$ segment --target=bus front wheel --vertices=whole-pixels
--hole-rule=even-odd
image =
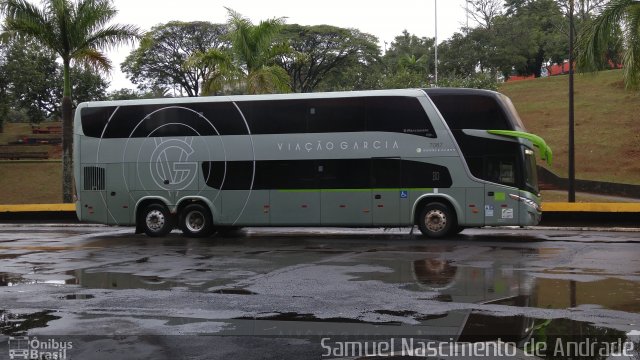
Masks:
[[[149,237],[159,237],[167,235],[173,228],[172,216],[167,207],[160,204],[149,204],[144,210],[140,219],[143,230]]]
[[[418,219],[418,226],[422,234],[430,238],[439,238],[444,237],[450,234],[452,230],[457,228],[457,226],[454,213],[450,207],[440,202],[432,202],[423,207]]]
[[[181,212],[180,217],[180,227],[184,235],[190,237],[205,237],[211,235],[213,231],[213,227],[211,215],[207,208],[199,204],[191,204],[184,207]]]

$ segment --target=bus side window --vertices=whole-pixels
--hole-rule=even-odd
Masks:
[[[246,101],[237,103],[248,122],[252,134],[259,134],[303,133],[307,132],[306,121],[306,109],[308,105],[306,100],[294,100],[288,101],[271,100],[267,101]]]
[[[436,137],[435,131],[424,109],[420,103],[416,98],[402,97],[372,97],[367,99],[367,131],[394,132],[422,136],[432,138]]]
[[[320,99],[310,101],[307,110],[308,128],[308,132],[313,133],[353,132],[362,131],[365,127],[365,106],[362,98],[339,98],[335,99]]]
[[[371,188],[397,188],[400,186],[401,160],[398,158],[385,159],[376,158],[372,159],[371,184]]]
[[[512,186],[516,186],[515,167],[515,160],[511,158],[503,156],[487,156],[485,159],[485,166],[483,179],[493,182]]]
[[[320,183],[320,187],[324,189],[362,189],[370,187],[370,159],[345,159],[341,160],[318,160],[319,166],[322,166],[322,172],[319,172]]]

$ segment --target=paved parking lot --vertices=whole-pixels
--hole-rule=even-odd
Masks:
[[[254,228],[202,239],[183,238],[177,231],[162,239],[133,234],[132,229],[85,225],[1,224],[0,237],[0,358],[8,353],[1,346],[9,346],[8,337],[31,336],[76,342],[65,354],[74,358],[114,358],[142,358],[151,353],[156,358],[281,358],[293,354],[301,358],[343,357],[343,339],[359,342],[376,340],[379,347],[402,346],[403,339],[436,339],[447,342],[485,342],[499,339],[517,345],[519,357],[529,342],[551,343],[552,339],[584,340],[585,334],[633,343],[640,331],[640,233],[528,229],[490,229],[466,230],[455,239],[427,240],[404,229],[309,229]],[[534,354],[544,358],[551,354]]]

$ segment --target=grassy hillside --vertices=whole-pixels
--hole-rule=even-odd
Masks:
[[[61,178],[62,170],[61,161],[0,161],[0,204],[21,204],[44,203],[60,203],[62,200],[62,183]]]
[[[640,184],[640,92],[632,92],[624,89],[621,70],[613,70],[595,74],[575,75],[575,114],[576,178],[627,183]],[[511,98],[528,130],[543,137],[552,148],[554,153],[554,162],[550,169],[558,175],[567,176],[568,152],[568,75],[555,77],[505,83],[498,90]]]

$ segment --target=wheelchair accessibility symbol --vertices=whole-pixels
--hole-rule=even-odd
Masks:
[[[403,199],[409,198],[408,197],[408,191],[406,190],[401,190],[400,193],[400,198]]]

